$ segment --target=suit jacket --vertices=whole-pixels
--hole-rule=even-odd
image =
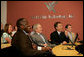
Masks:
[[[39,46],[45,47],[41,44],[45,44],[45,42],[47,43],[49,47],[53,48],[55,46],[57,45],[52,44],[47,41],[46,36],[45,37],[42,33],[41,35],[44,37],[45,41],[44,43],[43,39],[40,37],[41,36],[36,33],[35,32],[32,36],[31,34],[31,37],[35,44],[37,44]]]
[[[59,36],[57,31],[54,31],[54,32],[50,34],[51,43],[53,43],[57,45],[61,44],[63,41],[69,42],[69,38],[65,36],[64,32],[61,32],[60,35],[61,36]]]
[[[29,38],[29,36],[25,35],[26,34],[22,31],[24,30],[19,29],[15,34],[12,40],[12,46],[16,47],[16,49],[20,51],[23,55],[28,56],[33,56],[38,55],[45,52],[42,51],[38,51],[33,49],[32,44],[32,43]]]

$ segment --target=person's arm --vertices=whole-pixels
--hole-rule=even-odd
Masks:
[[[7,41],[7,42],[11,44],[11,39],[13,38],[9,38],[9,35],[7,33],[3,33],[2,38]],[[10,37],[11,37],[12,36],[10,36]]]
[[[55,43],[54,38],[55,38],[53,34],[50,34],[51,43]]]
[[[57,36],[51,33],[50,35],[51,43],[54,44],[59,44],[58,39],[54,36]]]
[[[37,45],[33,43],[32,44],[33,49],[37,50],[35,49],[37,49]]]
[[[37,42],[36,38],[32,36],[30,36],[34,44],[36,44],[38,46],[45,46],[41,43]]]
[[[52,48],[48,47],[43,47],[37,46],[37,50],[48,51],[52,50]]]
[[[9,43],[10,45],[11,43],[11,39],[8,38],[8,37],[4,39]]]
[[[17,37],[19,41],[20,42],[15,42],[14,40],[12,43],[12,45],[14,41],[14,45],[15,44],[17,44],[17,46],[16,47],[21,51],[23,55],[28,56],[32,53],[33,53],[35,52],[32,46],[32,43],[31,42],[25,35],[21,34],[17,36]],[[32,55],[33,55],[34,54],[32,54]]]

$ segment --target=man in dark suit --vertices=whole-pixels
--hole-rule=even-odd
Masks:
[[[33,49],[31,40],[28,34],[29,32],[29,28],[28,30],[29,26],[27,20],[24,18],[22,18],[18,20],[16,24],[18,28],[18,29],[14,36],[13,37],[12,42],[12,46],[14,46],[17,50],[21,52],[22,55],[27,56],[38,56],[42,55],[43,57],[42,53],[43,55],[44,51],[38,51],[34,49]]]
[[[52,34],[51,32],[50,39],[51,39],[51,43],[54,44],[58,45],[62,43],[63,44],[67,44],[69,41],[69,39],[64,32],[62,32],[63,27],[62,29],[62,23],[60,22],[56,22],[54,25],[55,30]]]

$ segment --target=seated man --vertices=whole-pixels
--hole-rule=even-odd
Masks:
[[[65,27],[65,33],[68,38],[69,36],[70,42],[73,42],[74,43],[76,36],[76,34],[72,32],[72,26],[69,24],[68,23]]]
[[[65,36],[65,34],[66,33],[62,32],[63,27],[62,29],[62,23],[60,22],[56,22],[54,25],[55,30],[52,34],[51,32],[50,39],[51,37],[51,43],[56,44],[58,45],[62,43],[63,44],[67,44],[69,42],[69,38]]]
[[[17,24],[18,29],[14,36],[13,37],[12,42],[12,46],[13,46],[19,51],[20,51],[23,56],[38,56],[42,55],[43,56],[42,54],[46,53],[43,51],[39,51],[34,49],[33,50],[32,43],[28,34],[29,32],[29,28],[28,30],[29,26],[29,25],[26,19],[24,18],[20,18],[22,19],[17,20],[16,26]],[[13,51],[12,50],[12,52],[13,52]]]
[[[37,46],[37,49],[40,50],[47,50],[45,51],[50,50],[55,46],[57,45],[51,44],[46,40],[46,38],[42,33],[42,26],[40,24],[36,24],[33,26],[33,31],[34,29],[35,33],[31,35],[31,37],[33,41]]]

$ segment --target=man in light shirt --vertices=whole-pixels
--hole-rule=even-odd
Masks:
[[[68,38],[69,36],[70,41],[74,43],[75,37],[76,39],[76,34],[72,32],[72,26],[69,24],[68,23],[65,27],[65,33]]]
[[[43,30],[41,25],[39,24],[35,24],[33,27],[33,31],[34,31],[36,32],[32,35],[31,36],[32,39],[37,46],[37,50],[40,50],[51,51],[54,46],[57,46],[55,44],[51,44],[47,41],[46,36],[45,37],[42,33],[42,29]]]

